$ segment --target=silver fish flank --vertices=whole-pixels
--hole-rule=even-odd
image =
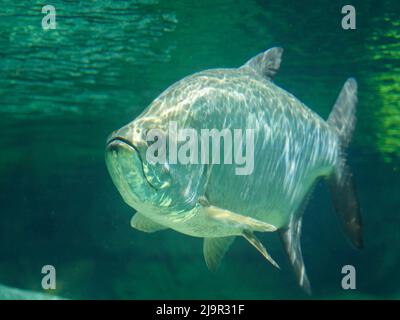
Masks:
[[[106,149],[106,162],[113,181],[126,203],[137,211],[131,221],[132,227],[148,233],[168,228],[191,236],[204,238],[203,250],[207,266],[215,270],[236,236],[243,237],[274,265],[278,266],[254,232],[278,232],[300,285],[306,292],[311,293],[310,284],[305,270],[300,243],[302,217],[309,198],[317,181],[322,178],[326,180],[331,192],[336,212],[351,243],[358,248],[362,248],[361,219],[359,206],[350,169],[346,162],[345,155],[355,125],[357,97],[357,82],[351,78],[346,81],[328,119],[324,120],[292,95],[275,84],[272,80],[279,68],[283,49],[273,47],[251,59],[240,68],[207,70],[187,77],[172,85],[156,98],[144,112],[130,123],[110,135]],[[250,175],[237,175],[233,164],[153,164],[146,160],[146,151],[149,147],[146,135],[149,130],[156,129],[167,134],[168,126],[170,122],[176,122],[179,128],[210,129],[252,129],[254,133],[254,169]]]

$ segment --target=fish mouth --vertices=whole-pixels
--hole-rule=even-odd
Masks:
[[[112,149],[117,147],[121,145],[125,145],[131,148],[135,151],[136,151],[139,157],[141,162],[142,162],[142,160],[141,155],[137,147],[127,139],[123,137],[117,136],[116,137],[114,136],[107,140],[106,147],[108,149]]]
[[[154,186],[149,180],[146,174],[144,169],[142,156],[137,147],[131,142],[127,139],[123,137],[119,136],[112,136],[107,140],[106,145],[106,150],[109,151],[118,151],[119,148],[123,147],[127,147],[133,151],[138,157],[140,161],[141,165],[141,171],[144,178],[150,187],[157,191],[160,190]]]

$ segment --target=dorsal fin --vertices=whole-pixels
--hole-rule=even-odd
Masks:
[[[273,78],[279,69],[281,62],[281,57],[283,52],[283,48],[277,47],[273,47],[264,52],[261,53],[250,59],[243,67],[249,67],[261,75],[269,79]]]

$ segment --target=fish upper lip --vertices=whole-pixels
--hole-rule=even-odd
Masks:
[[[138,148],[131,142],[127,139],[123,137],[118,136],[114,136],[107,140],[106,146],[108,147],[110,144],[117,141],[118,142],[122,142],[126,144],[135,150],[140,155]]]
[[[110,138],[109,138],[106,144],[106,148],[107,147],[112,143],[115,142],[120,142],[124,143],[130,147],[135,150],[139,158],[141,165],[142,172],[143,176],[147,182],[154,190],[158,191],[158,187],[157,189],[149,180],[144,170],[143,164],[143,160],[141,154],[136,146],[131,142],[125,138],[123,137],[118,136],[114,136]]]

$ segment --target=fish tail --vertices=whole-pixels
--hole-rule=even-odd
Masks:
[[[344,230],[351,243],[357,248],[362,248],[363,244],[362,235],[362,223],[359,203],[356,192],[352,173],[346,161],[346,151],[349,144],[355,127],[356,119],[357,91],[357,83],[355,79],[349,78],[345,83],[339,95],[331,113],[327,121],[330,126],[337,132],[340,142],[340,152],[339,159],[332,174],[328,179],[328,182],[332,197],[335,210],[342,224]]]

